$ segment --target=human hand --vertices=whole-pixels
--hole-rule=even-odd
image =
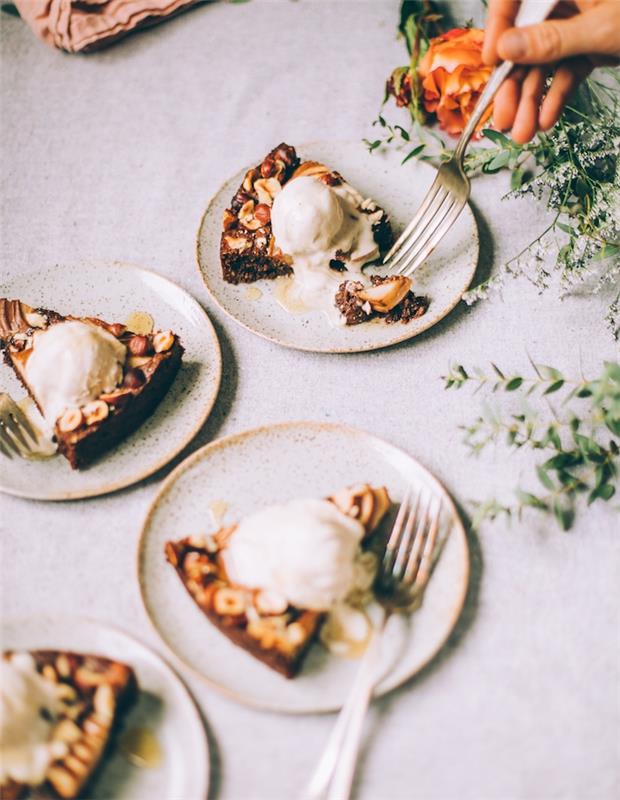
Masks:
[[[620,0],[560,0],[548,20],[539,24],[518,28],[512,27],[520,5],[517,0],[490,0],[482,55],[485,63],[493,65],[502,60],[509,60],[521,65],[532,65],[515,68],[498,91],[494,101],[493,122],[501,130],[512,129],[512,138],[520,144],[532,138],[538,130],[548,130],[556,123],[566,102],[574,90],[596,65],[620,63]],[[543,100],[547,78],[552,72],[553,80]]]

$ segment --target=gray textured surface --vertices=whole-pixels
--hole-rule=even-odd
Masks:
[[[195,443],[269,421],[300,418],[345,420],[405,446],[443,480],[460,502],[513,484],[525,463],[500,451],[478,462],[467,458],[456,426],[476,413],[470,394],[443,393],[439,379],[451,358],[467,363],[493,359],[510,367],[525,367],[527,351],[572,373],[592,373],[616,351],[600,321],[602,300],[584,295],[558,302],[525,283],[511,283],[503,298],[469,309],[461,307],[428,334],[389,351],[349,357],[304,355],[263,342],[222,317],[207,299],[194,262],[194,236],[205,202],[227,176],[283,138],[291,142],[363,136],[381,98],[383,78],[404,55],[394,36],[396,2],[320,3],[253,2],[246,5],[206,5],[97,55],[78,57],[53,52],[37,42],[19,20],[2,14],[2,268],[10,273],[60,262],[122,258],[151,267],[178,281],[205,305],[218,327],[225,355],[224,385],[213,416]],[[360,777],[360,797],[375,800],[414,798],[460,799],[615,798],[620,788],[620,668],[619,613],[620,557],[616,515],[603,506],[564,536],[536,516],[509,530],[498,525],[473,542],[474,580],[466,614],[447,652],[411,685],[376,704]],[[54,506],[2,497],[2,603],[5,616],[79,611],[114,622],[158,647],[141,608],[133,569],[139,523],[158,485],[152,481],[101,500]],[[214,797],[230,800],[294,798],[313,766],[332,722],[332,718],[285,718],[244,709],[190,681],[207,719],[213,749]],[[478,181],[473,194],[483,238],[482,273],[527,242],[541,221],[539,211],[526,203],[499,204],[506,177]]]

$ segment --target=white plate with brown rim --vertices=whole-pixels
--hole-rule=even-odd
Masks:
[[[96,621],[80,618],[50,618],[42,617],[4,620],[1,631],[2,650],[21,650],[50,649],[102,656],[126,663],[134,669],[139,689],[138,699],[123,718],[120,729],[115,733],[111,748],[88,786],[88,800],[102,800],[112,798],[116,800],[151,800],[156,797],[172,800],[207,800],[210,770],[208,742],[199,712],[188,691],[175,673],[157,654],[123,631]]]
[[[285,713],[309,713],[336,710],[343,704],[358,662],[333,655],[315,641],[298,676],[289,681],[234,645],[214,628],[191,598],[163,554],[166,541],[211,532],[263,506],[300,497],[324,497],[342,487],[363,482],[386,486],[395,504],[401,500],[408,485],[423,486],[442,499],[446,522],[451,521],[450,532],[420,609],[410,617],[393,617],[386,630],[383,647],[383,676],[376,690],[379,696],[391,691],[421,670],[443,647],[458,619],[465,600],[469,576],[469,553],[464,529],[448,493],[432,475],[406,452],[368,433],[342,425],[313,422],[291,422],[255,429],[212,442],[189,457],[170,474],[152,503],[142,528],[137,555],[138,578],[145,609],[154,627],[172,654],[198,677],[238,701],[257,707]]]
[[[439,322],[455,307],[470,284],[477,266],[479,250],[478,232],[474,216],[468,205],[424,265],[415,272],[413,289],[416,294],[427,296],[431,304],[424,315],[407,323],[388,324],[379,319],[353,326],[338,326],[329,323],[322,311],[291,313],[278,302],[286,278],[258,281],[252,284],[231,285],[223,280],[219,252],[223,212],[230,204],[246,173],[253,164],[246,166],[224,183],[209,203],[201,221],[197,236],[197,261],[203,280],[212,297],[231,318],[255,334],[284,346],[307,351],[337,353],[360,352],[386,347],[416,336]],[[437,171],[426,163],[412,160],[401,166],[402,152],[386,149],[369,153],[363,142],[328,142],[320,141],[295,146],[300,159],[319,161],[337,171],[366,197],[370,197],[387,210],[396,236],[410,221],[434,180]]]
[[[188,444],[205,422],[216,399],[221,377],[221,354],[218,339],[209,318],[196,300],[171,281],[151,271],[131,265],[115,262],[99,264],[62,265],[14,276],[0,286],[0,297],[22,300],[33,307],[41,307],[76,316],[97,316],[109,322],[125,322],[134,314],[149,314],[158,330],[172,329],[180,336],[185,352],[181,368],[170,388],[151,416],[132,434],[85,469],[73,470],[62,455],[40,460],[0,457],[0,490],[14,495],[41,500],[68,500],[105,494],[137,482],[164,466]],[[17,401],[25,397],[25,391],[9,367],[3,364],[0,368],[0,392],[7,392]]]

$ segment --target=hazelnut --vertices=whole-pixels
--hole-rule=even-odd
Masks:
[[[144,335],[133,335],[126,346],[133,355],[142,356],[146,355],[151,350],[149,338]]]
[[[60,418],[57,423],[59,430],[64,433],[70,432],[77,429],[83,423],[83,416],[82,412],[79,408],[67,409]]]
[[[330,172],[325,174],[320,177],[321,182],[330,187],[340,185],[341,181],[340,177],[333,173]]]
[[[129,369],[129,368],[140,369],[144,367],[152,361],[152,355],[145,356],[141,356],[129,355],[126,360],[126,368]]]
[[[387,313],[391,310],[403,300],[411,288],[411,280],[404,276],[393,276],[388,280],[381,283],[376,283],[357,292],[357,296],[361,301],[370,303],[372,309],[380,313]]]
[[[247,192],[251,192],[253,187],[254,180],[258,177],[259,170],[254,168],[248,171],[245,176],[242,186],[243,190]]]
[[[306,632],[302,624],[298,622],[293,622],[287,628],[287,638],[291,645],[297,646],[303,643],[306,639]]]
[[[240,189],[235,195],[232,200],[231,207],[233,211],[238,211],[247,201],[252,199],[250,194]]]
[[[229,209],[225,209],[223,216],[223,224],[222,226],[224,231],[228,230],[233,227],[236,222],[237,218]]]
[[[294,148],[286,144],[282,143],[277,149],[275,153],[275,157],[285,163],[284,164],[288,166],[292,166],[296,159],[296,154]]]
[[[275,168],[275,161],[272,155],[268,155],[261,164],[260,171],[262,178],[268,178],[273,175]]]
[[[254,216],[261,224],[262,227],[270,222],[270,208],[266,203],[261,203],[256,206],[254,212]]]
[[[98,400],[90,403],[83,407],[82,411],[87,425],[89,425],[103,420],[108,417],[109,411],[108,405],[104,401]]]
[[[81,782],[80,779],[62,766],[58,765],[53,765],[49,767],[45,777],[59,796],[63,798],[68,798],[75,797]]]
[[[58,676],[54,668],[51,664],[47,664],[43,666],[41,672],[43,677],[47,680],[51,682],[58,683]]]
[[[60,676],[65,678],[70,677],[71,673],[71,665],[68,658],[66,654],[59,654],[55,661],[56,668]]]
[[[172,346],[174,344],[175,338],[174,334],[170,331],[162,331],[155,334],[153,338],[153,347],[156,353],[161,353],[169,350]]]
[[[113,323],[106,326],[108,331],[114,336],[118,338],[125,332],[126,326],[120,323]]]
[[[246,249],[250,246],[250,241],[243,236],[237,237],[229,236],[225,236],[224,240],[226,244],[230,250],[242,251]]]
[[[246,606],[245,594],[240,590],[224,587],[218,589],[214,596],[214,608],[217,613],[221,615],[232,616],[237,616],[244,613]]]
[[[66,743],[71,744],[80,740],[82,736],[82,732],[78,725],[73,721],[65,718],[60,721],[53,730],[52,738]]]
[[[110,721],[113,719],[116,703],[116,699],[112,687],[105,682],[98,686],[94,695],[93,702],[94,709],[98,717],[103,720]]]
[[[255,187],[258,197],[259,204],[266,204],[267,206],[271,206],[276,195],[280,191],[282,187],[279,181],[275,178],[267,178],[256,181]]]
[[[272,615],[279,615],[284,613],[288,606],[288,602],[285,596],[273,591],[261,590],[256,596],[254,602],[257,609],[261,614]]]
[[[130,368],[125,371],[122,385],[130,389],[138,389],[145,381],[145,377],[143,372],[137,368]]]

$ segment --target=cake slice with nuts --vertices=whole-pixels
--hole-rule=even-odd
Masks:
[[[24,800],[28,798],[63,798],[71,800],[82,795],[109,748],[113,735],[138,693],[137,683],[132,669],[122,663],[98,656],[48,650],[37,650],[29,652],[7,652],[0,661],[2,680],[0,743],[0,797],[4,800]]]
[[[366,590],[374,579],[375,559],[368,559],[370,541],[391,505],[387,489],[363,484],[344,489],[325,500],[307,498],[264,508],[245,517],[236,525],[222,528],[212,535],[194,536],[165,543],[166,558],[175,569],[189,594],[209,620],[234,643],[268,666],[290,679],[297,674],[310,647],[330,611],[362,587]]]
[[[428,301],[413,294],[410,279],[399,276],[373,276],[370,282],[362,270],[377,261],[392,242],[391,226],[386,211],[370,198],[365,198],[338,172],[317,161],[300,161],[294,148],[283,143],[268,154],[262,162],[245,174],[242,184],[224,213],[220,252],[224,280],[234,284],[291,275],[292,281],[287,299],[295,310],[321,310],[336,325],[355,325],[374,318],[406,322],[426,312]]]
[[[4,351],[4,360],[13,370],[39,409],[51,431],[59,452],[67,458],[73,468],[83,467],[130,434],[152,413],[170,386],[181,364],[183,348],[177,335],[167,330],[148,334],[135,334],[120,323],[109,323],[94,317],[77,318],[41,308],[34,309],[22,300],[0,299],[0,345]]]

